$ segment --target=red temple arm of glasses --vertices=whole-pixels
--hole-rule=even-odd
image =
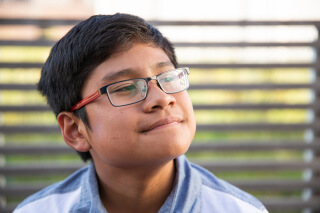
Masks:
[[[83,99],[72,107],[71,109],[71,113],[72,112],[82,107],[91,102],[100,96],[100,94],[99,90],[98,90],[87,97]]]

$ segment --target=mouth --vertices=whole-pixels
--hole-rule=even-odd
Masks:
[[[145,128],[144,128],[142,132],[144,133],[159,129],[173,126],[178,125],[181,123],[182,123],[182,119],[175,117],[168,117],[159,120],[155,122],[150,125],[149,125]]]

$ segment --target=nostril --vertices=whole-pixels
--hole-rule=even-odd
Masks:
[[[156,105],[152,107],[152,109],[156,109],[163,108],[159,105]]]

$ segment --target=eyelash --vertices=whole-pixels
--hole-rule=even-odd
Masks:
[[[123,86],[125,85],[120,86],[114,90],[113,89],[112,93],[121,92],[125,92],[131,90],[132,86],[133,88],[134,86],[132,83],[131,85]]]

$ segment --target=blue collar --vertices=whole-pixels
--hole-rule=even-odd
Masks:
[[[187,160],[185,156],[181,156],[174,160],[177,169],[175,181],[174,186],[170,194],[163,205],[158,213],[196,212],[200,212],[201,206],[201,202],[199,202],[201,191],[201,178],[197,174],[191,172],[191,165]],[[92,162],[86,175],[87,177],[82,179],[81,186],[82,186],[80,198],[80,202],[72,208],[71,212],[82,212],[91,213],[95,212],[103,213],[107,213],[107,212],[100,200],[98,186],[94,164]]]

